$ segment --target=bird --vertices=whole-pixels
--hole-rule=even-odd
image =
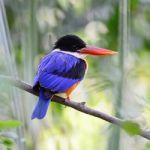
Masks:
[[[43,119],[45,116],[52,98],[55,94],[60,93],[65,93],[66,95],[66,99],[64,100],[70,100],[70,95],[83,79],[87,70],[87,63],[85,59],[85,58],[88,55],[103,56],[110,55],[118,53],[117,52],[110,50],[87,45],[79,36],[72,34],[67,34],[67,35],[60,37],[55,43],[53,47],[51,52],[50,52],[42,58],[38,66],[38,67],[33,83],[33,89],[39,91],[39,98],[35,107],[32,114],[31,119]]]

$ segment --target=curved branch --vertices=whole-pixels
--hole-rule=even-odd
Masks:
[[[90,108],[86,106],[85,107],[85,102],[77,103],[79,102],[70,101],[66,101],[65,99],[58,96],[54,96],[52,99],[52,101],[63,105],[68,106],[79,111],[90,115],[104,120],[108,122],[116,125],[120,127],[121,127],[121,126],[124,121],[120,119],[107,114]],[[32,94],[37,96],[40,94],[37,91],[33,90],[32,86],[20,80],[11,78],[12,77],[4,76],[0,75],[0,78],[4,79],[7,82],[11,83],[11,85],[12,85]],[[150,140],[150,132],[140,129],[142,130],[140,131],[139,135],[145,138]]]

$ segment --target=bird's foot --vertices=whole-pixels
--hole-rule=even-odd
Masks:
[[[70,97],[68,95],[65,100],[66,101],[70,101]]]
[[[64,100],[64,102],[70,101],[70,97],[68,95]],[[63,106],[66,108],[68,106]]]

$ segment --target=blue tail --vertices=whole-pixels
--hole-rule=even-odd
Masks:
[[[36,105],[32,114],[31,120],[32,119],[36,118],[39,119],[45,118],[43,117],[45,116],[50,102],[53,95],[49,95],[51,96],[48,98],[44,95],[44,88],[40,88],[39,99]]]

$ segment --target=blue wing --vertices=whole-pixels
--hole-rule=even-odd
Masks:
[[[70,87],[76,83],[82,80],[84,76],[86,68],[86,64],[84,60],[77,58],[74,56],[60,52],[54,52],[50,53],[42,59],[42,60],[39,65],[37,74],[35,77],[34,82],[34,86],[35,86],[39,83],[41,87],[43,87],[49,89],[54,92],[64,92]]]

